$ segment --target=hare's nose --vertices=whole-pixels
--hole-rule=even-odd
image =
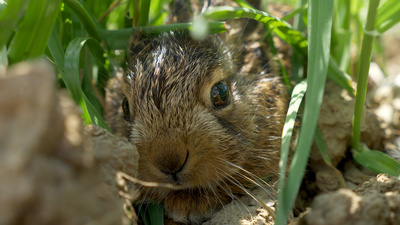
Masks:
[[[187,152],[186,156],[183,161],[182,159],[183,157],[176,156],[168,159],[165,159],[160,165],[160,171],[166,175],[168,175],[174,182],[178,181],[178,175],[184,168],[187,163],[189,155],[189,152]]]

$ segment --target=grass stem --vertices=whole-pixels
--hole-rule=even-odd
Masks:
[[[88,12],[80,2],[76,0],[63,0],[63,1],[79,18],[89,35],[95,39],[99,42],[103,41],[102,40],[102,39],[98,30],[99,30],[95,23],[91,17]]]
[[[371,0],[369,6],[367,20],[364,33],[364,39],[363,37],[359,66],[357,78],[357,88],[355,106],[354,114],[353,119],[353,133],[352,144],[353,148],[357,151],[362,151],[360,143],[361,129],[361,124],[363,116],[363,110],[365,102],[368,80],[369,68],[371,57],[374,38],[375,20],[377,9],[379,5],[380,0]]]

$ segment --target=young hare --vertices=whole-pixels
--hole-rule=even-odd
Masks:
[[[288,95],[264,43],[260,41],[262,33],[258,24],[253,21],[232,22],[231,26],[247,24],[247,28],[232,35],[233,30],[220,36],[215,34],[200,40],[194,40],[188,33],[173,31],[156,35],[152,35],[139,32],[135,33],[131,40],[127,70],[122,79],[114,82],[115,100],[109,108],[108,122],[113,132],[127,137],[139,150],[139,179],[145,181],[170,184],[176,186],[174,190],[162,187],[140,187],[141,201],[163,203],[166,216],[179,223],[199,224],[210,216],[212,212],[234,199],[236,194],[243,194],[245,187],[254,186],[248,179],[259,179],[277,173],[280,153],[281,134],[286,112]],[[183,4],[187,2],[181,0],[176,3]]]

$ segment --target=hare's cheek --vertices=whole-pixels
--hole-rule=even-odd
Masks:
[[[139,154],[139,179],[146,181],[153,182],[161,182],[162,178],[160,177],[158,168],[152,163],[146,154]]]
[[[197,156],[193,153],[194,156],[190,159],[189,158],[188,164],[186,168],[183,172],[181,178],[191,187],[201,187],[208,188],[216,186],[219,183],[228,175],[230,175],[228,168],[221,159],[223,156],[216,151],[213,151],[213,153],[205,155]]]

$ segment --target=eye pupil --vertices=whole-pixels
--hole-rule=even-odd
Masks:
[[[129,103],[126,97],[125,97],[122,102],[122,106],[124,115],[124,119],[129,122],[131,122],[130,112],[129,107]]]
[[[225,82],[223,81],[221,81],[213,86],[211,90],[211,97],[214,107],[218,108],[226,106],[230,101],[230,96],[228,88]]]

